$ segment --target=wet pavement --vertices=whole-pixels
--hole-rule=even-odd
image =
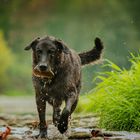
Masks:
[[[11,128],[11,132],[8,136],[7,140],[35,140],[34,136],[38,134],[39,133],[38,128],[38,120],[36,108],[35,101],[34,97],[4,97],[4,96],[0,98],[0,132],[4,132],[6,128],[7,125]],[[74,114],[69,124],[69,128],[67,132],[64,134],[60,134],[56,127],[52,124],[52,108],[49,106],[47,106],[47,110],[46,115],[48,126],[48,139],[53,140],[64,140],[68,139],[79,140],[77,139],[86,140],[140,140],[140,133],[133,133],[121,131],[106,131],[97,127],[99,119],[100,118],[96,115],[89,115],[83,116],[83,114],[78,116]]]
[[[75,139],[88,140],[140,140],[140,133],[133,133],[121,131],[107,131],[100,129],[97,128],[97,126],[99,118],[97,116],[87,115],[89,116],[73,117],[70,122],[68,131],[64,134],[60,134],[56,127],[53,125],[51,120],[48,120],[48,139],[51,140],[57,140],[70,139],[77,140]],[[11,132],[7,139],[8,140],[35,140],[35,138],[34,136],[38,135],[39,131],[38,130],[38,121],[36,116],[32,115],[10,115],[2,114],[4,115],[0,115],[0,131],[3,132],[5,131],[7,125],[8,126],[11,128]],[[41,139],[44,140],[46,139]]]

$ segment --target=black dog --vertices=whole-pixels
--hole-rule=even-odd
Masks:
[[[52,105],[53,107],[53,122],[57,127],[61,134],[62,133],[63,133],[67,130],[68,126],[68,119],[77,106],[78,98],[81,86],[81,66],[89,63],[94,62],[100,58],[103,48],[103,46],[99,38],[95,38],[95,47],[91,50],[90,51],[78,54],[74,51],[66,46],[66,44],[61,40],[59,40],[53,37],[48,36],[43,38],[38,38],[31,42],[31,44],[26,47],[25,50],[28,50],[32,48],[33,52],[33,83],[35,88],[36,96],[36,102],[39,115],[40,123],[40,132],[39,137],[43,138],[48,136],[47,135],[47,127],[45,119],[46,101]],[[62,103],[62,101],[65,101],[65,107],[61,113],[60,107]]]

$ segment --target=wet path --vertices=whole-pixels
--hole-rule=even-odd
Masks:
[[[10,126],[11,130],[11,132],[7,140],[35,140],[34,136],[38,134],[38,118],[36,115],[36,108],[35,101],[34,97],[1,97],[0,100],[0,131],[5,131],[5,126]],[[97,126],[99,118],[96,116],[91,115],[85,116],[74,116],[70,122],[69,128],[68,132],[63,135],[62,135],[58,132],[57,128],[52,125],[51,117],[52,109],[49,105],[47,108],[47,117],[49,126],[48,129],[48,139],[55,140],[60,139],[58,140],[69,139],[82,139],[93,140],[91,139],[98,140],[140,140],[140,133],[119,132],[109,131],[105,131],[97,128]]]
[[[140,133],[119,132],[111,131],[106,131],[99,129],[97,129],[98,117],[89,115],[90,116],[75,117],[70,121],[69,130],[63,135],[60,134],[56,127],[55,128],[50,119],[48,122],[48,139],[53,140],[60,139],[58,140],[69,139],[82,139],[93,140],[91,139],[100,140],[140,140]],[[22,115],[14,116],[3,114],[4,115],[0,115],[0,131],[5,131],[5,126],[10,126],[11,130],[11,132],[7,140],[35,140],[34,136],[38,134],[38,120],[36,119],[37,117],[33,115]],[[93,132],[95,132],[96,135],[95,136]]]

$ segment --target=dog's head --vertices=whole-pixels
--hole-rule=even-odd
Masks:
[[[55,37],[46,36],[48,37],[41,38],[37,38],[30,43],[26,48],[25,46],[25,50],[28,50],[32,49],[33,53],[33,74],[38,77],[43,77],[52,78],[55,74],[55,67],[61,64],[63,59],[64,54],[68,54],[69,53],[69,49],[66,46],[63,41],[53,38]]]

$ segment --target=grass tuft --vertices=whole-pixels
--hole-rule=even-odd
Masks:
[[[113,63],[107,60],[107,64],[105,64],[105,66],[111,68],[110,72],[101,73],[95,78],[101,80],[101,82],[97,84],[96,88],[92,89],[88,94],[81,96],[81,97],[77,110],[77,112],[81,112],[90,113],[90,112],[97,113],[100,115],[100,121],[99,126],[103,128],[105,128],[109,130],[117,130],[136,131],[140,131],[140,55],[135,56],[131,53],[131,58],[130,60],[132,64],[131,68],[129,70],[123,69],[120,68],[120,67]]]

